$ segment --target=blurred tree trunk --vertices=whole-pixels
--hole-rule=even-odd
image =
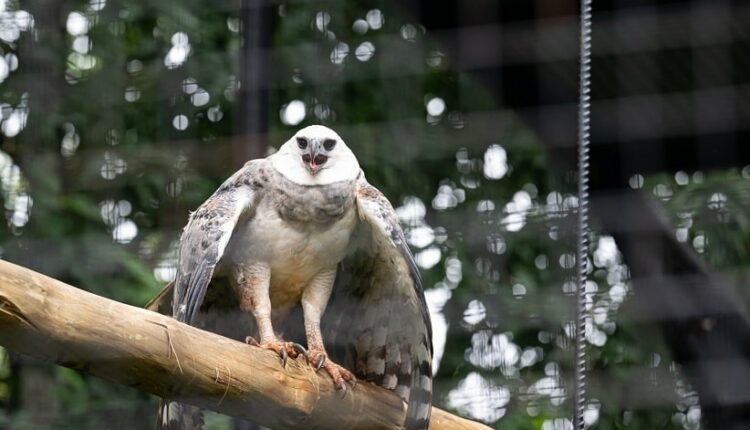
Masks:
[[[50,193],[44,177],[55,171],[38,157],[46,147],[53,144],[54,127],[46,119],[56,117],[66,85],[63,74],[66,33],[65,28],[67,1],[50,2],[42,0],[29,0],[19,5],[34,17],[34,28],[20,37],[18,50],[20,79],[13,80],[13,89],[18,95],[25,94],[28,107],[27,127],[17,136],[17,161],[29,185],[30,193],[34,199],[42,200]],[[22,420],[22,425],[43,428],[54,426],[61,414],[61,404],[56,392],[60,385],[55,368],[30,358],[10,354],[12,376],[10,412]],[[44,271],[44,261],[35,261],[37,268]]]
[[[60,401],[56,393],[56,389],[59,385],[55,373],[55,369],[47,364],[35,359],[10,353],[11,367],[17,378],[17,384],[13,388],[17,391],[12,395],[17,399],[13,402],[16,409],[11,411],[14,416],[14,422],[20,418],[20,424],[43,428],[51,428],[60,421],[61,411]]]
[[[247,160],[264,156],[268,145],[269,115],[269,96],[268,85],[271,65],[269,56],[274,22],[273,3],[261,0],[242,0],[240,12],[241,16],[242,46],[241,50],[239,83],[240,83],[238,112],[236,120],[236,133],[232,149],[234,168],[240,168]]]
[[[35,187],[35,172],[47,171],[48,166],[40,166],[38,155],[55,143],[55,123],[49,118],[57,118],[68,86],[65,80],[64,73],[67,34],[65,29],[67,5],[67,1],[50,2],[42,0],[30,0],[20,5],[34,17],[34,28],[20,37],[18,50],[20,78],[13,89],[19,94],[26,94],[28,99],[29,113],[27,120],[27,126],[19,135],[18,161],[22,169],[26,171],[27,178],[31,183],[32,191]]]

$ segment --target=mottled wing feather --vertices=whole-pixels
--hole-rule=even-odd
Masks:
[[[334,292],[324,323],[324,338],[332,355],[354,371],[358,377],[393,390],[408,403],[406,429],[427,429],[431,408],[431,380],[432,338],[430,321],[419,272],[406,242],[394,210],[383,194],[361,178],[357,189],[357,208],[361,221],[353,239],[353,250],[339,266]]]
[[[255,325],[252,316],[240,310],[228,278],[215,276],[215,270],[238,222],[244,216],[251,216],[254,205],[268,179],[263,172],[265,160],[257,160],[248,163],[230,178],[192,214],[180,240],[177,278],[161,291],[146,305],[148,309],[164,313],[166,309],[179,321],[238,340],[255,333]],[[157,428],[161,430],[200,430],[203,426],[203,414],[200,408],[164,399],[160,404]]]
[[[178,269],[175,283],[173,305],[173,315],[178,321],[191,323],[202,303],[209,283],[237,224],[241,216],[252,211],[259,189],[250,179],[257,168],[257,162],[249,162],[231,177],[191,215],[190,219],[181,236],[179,254]]]

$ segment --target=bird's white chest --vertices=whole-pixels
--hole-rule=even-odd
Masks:
[[[254,243],[259,243],[259,258],[270,264],[272,271],[281,276],[290,276],[286,272],[299,270],[303,272],[316,271],[334,266],[344,258],[356,221],[355,210],[351,210],[340,219],[328,225],[306,224],[290,222],[281,218],[273,210],[264,216],[255,217],[248,227]]]
[[[340,219],[324,224],[293,222],[281,217],[273,204],[261,203],[253,217],[238,227],[237,238],[231,246],[231,259],[234,264],[250,265],[261,263],[271,268],[270,293],[274,307],[298,302],[304,289],[317,274],[324,270],[334,268],[346,255],[350,239],[358,221],[355,207],[350,208]],[[247,243],[247,247],[240,246]]]

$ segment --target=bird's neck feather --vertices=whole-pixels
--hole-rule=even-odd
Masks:
[[[296,183],[279,173],[275,181],[270,201],[275,205],[276,211],[281,218],[288,221],[319,225],[329,225],[345,216],[353,208],[355,200],[356,180],[346,180],[324,185],[301,185]]]

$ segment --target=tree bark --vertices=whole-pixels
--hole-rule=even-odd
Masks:
[[[290,360],[283,369],[276,354],[180,323],[169,317],[97,296],[11,263],[0,261],[0,344],[15,352],[52,362],[150,393],[255,422],[271,428],[399,429],[405,415],[405,404],[394,394],[384,389],[362,382],[342,398],[328,378],[315,372],[306,362]],[[479,429],[488,428],[433,407],[430,429]]]

